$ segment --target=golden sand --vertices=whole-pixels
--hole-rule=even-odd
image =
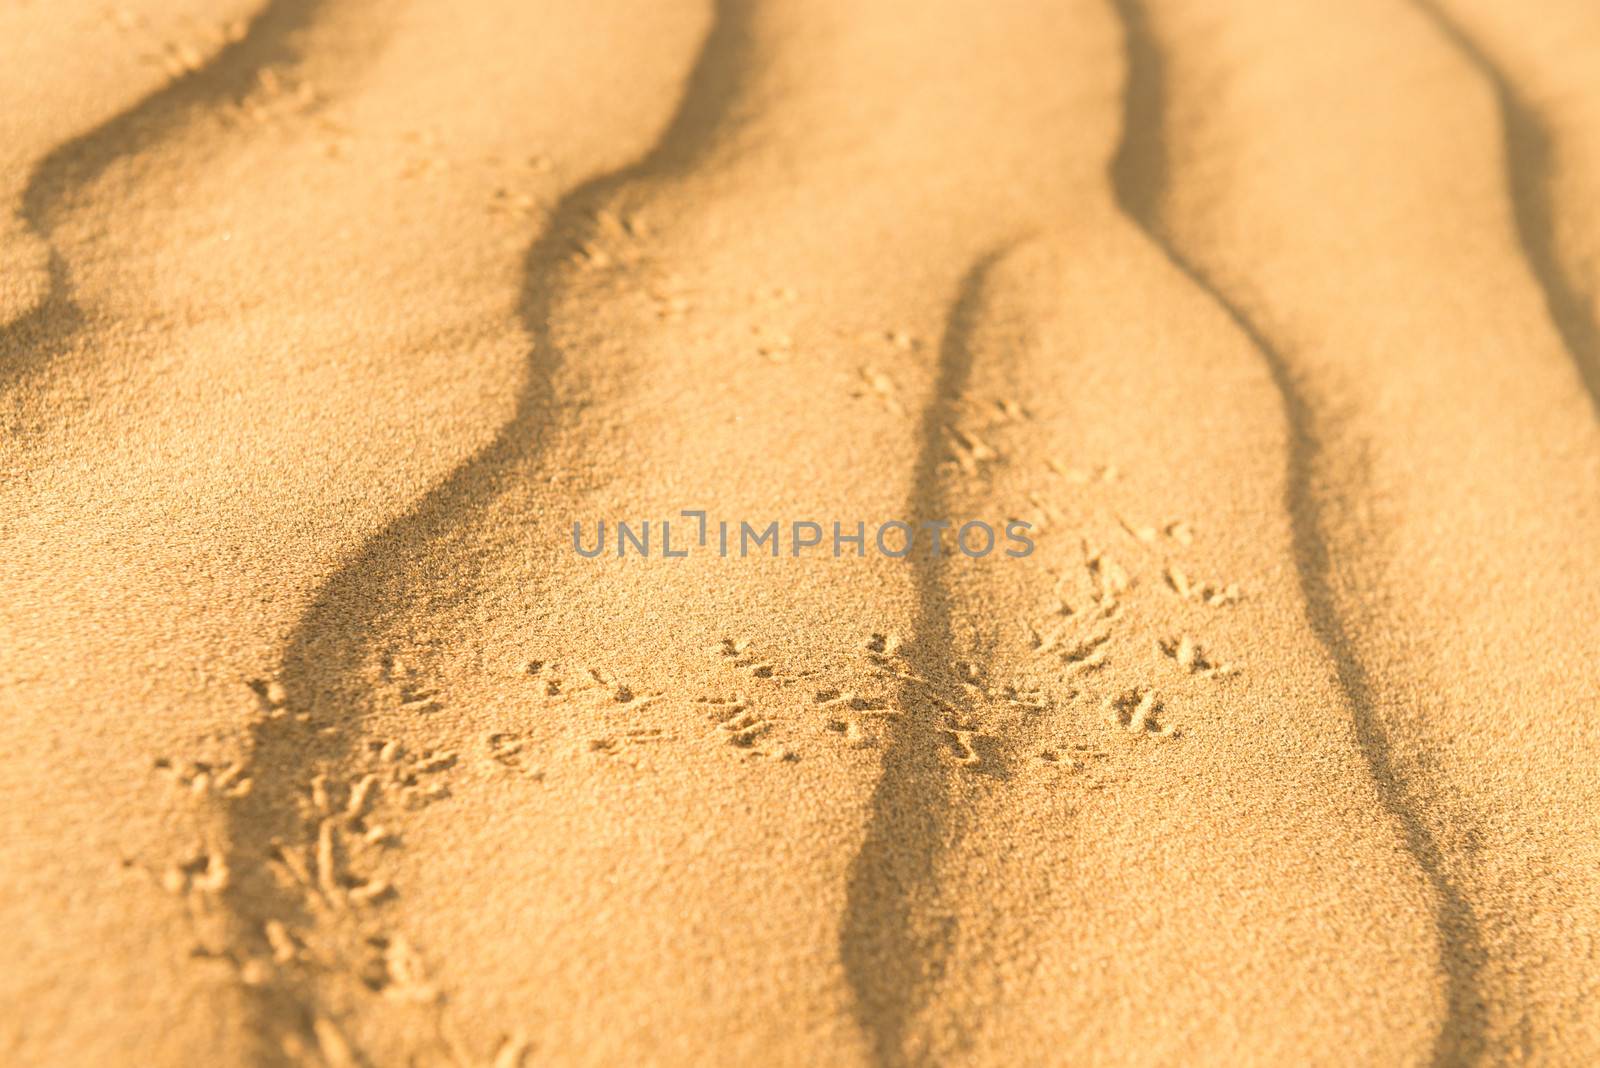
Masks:
[[[1361,0],[1317,6],[1262,0],[722,0],[694,3],[473,0],[14,0],[0,9],[0,254],[0,1062],[9,1065],[519,1065],[1594,1064],[1600,1049],[1600,10],[1577,0]],[[949,519],[941,553],[885,551],[879,525]],[[1000,532],[993,553],[958,552],[972,520]],[[739,540],[777,521],[778,555]],[[650,553],[615,540],[652,523]]]

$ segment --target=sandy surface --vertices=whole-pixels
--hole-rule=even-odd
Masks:
[[[723,0],[699,3],[474,0],[13,0],[0,17],[0,645],[0,1062],[19,1065],[1051,1064],[1591,1064],[1600,1058],[1600,109],[1600,10],[1576,0],[1354,0],[1336,6],[1190,0]],[[873,544],[880,523],[950,520],[934,556],[928,527],[904,557]],[[957,527],[979,519],[1003,533],[983,558],[958,552]],[[617,522],[652,523],[651,553],[616,554]],[[739,553],[740,525],[776,522],[782,546]],[[1002,532],[1029,523],[1027,556]],[[806,520],[822,545],[791,549]]]

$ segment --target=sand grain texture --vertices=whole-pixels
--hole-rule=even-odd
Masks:
[[[1584,4],[1550,0],[1528,16],[1487,0],[1364,0],[1335,7],[1149,0],[717,0],[713,3],[301,0],[30,3],[0,11],[0,81],[17,104],[0,121],[0,752],[0,914],[12,952],[0,988],[0,1061],[14,1064],[1587,1064],[1599,1056],[1600,578],[1600,229],[1600,19]],[[690,508],[737,522],[1028,521],[1032,554],[968,559],[945,530],[941,556],[803,554],[661,557],[661,519],[692,541]],[[618,558],[615,522],[650,519],[654,553]],[[611,552],[578,556],[570,528],[605,519]]]

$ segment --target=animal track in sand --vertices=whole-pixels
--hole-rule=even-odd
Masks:
[[[243,988],[293,988],[305,982],[345,982],[381,995],[388,1003],[417,1005],[430,1013],[439,996],[413,946],[384,919],[384,904],[398,892],[386,874],[386,854],[399,845],[399,838],[379,816],[396,817],[449,795],[440,780],[458,763],[455,752],[423,749],[413,754],[396,742],[373,741],[348,777],[309,771],[297,789],[296,817],[304,832],[291,840],[275,836],[260,855],[207,844],[209,826],[218,811],[250,801],[250,760],[156,759],[153,769],[189,797],[205,803],[195,818],[200,833],[194,845],[169,863],[151,865],[129,858],[122,867],[147,871],[163,889],[182,898],[194,932],[193,958],[226,967]],[[312,1015],[307,1033],[282,1035],[283,1052],[311,1063],[358,1063],[337,1021],[321,1010]],[[314,739],[320,732],[288,706],[283,688],[270,680],[253,680],[248,686],[259,702],[258,718]],[[262,914],[253,904],[264,882],[295,903],[287,915]]]
[[[832,689],[822,689],[814,694],[813,701],[820,707],[831,711],[824,724],[826,730],[843,735],[847,744],[854,748],[873,748],[880,740],[876,733],[867,729],[868,721],[900,715],[900,710],[881,700],[870,699],[848,692]]]
[[[219,852],[198,844],[188,856],[166,867],[161,874],[161,885],[169,892],[179,895],[194,893],[213,895],[220,893],[229,886],[230,872],[225,856]]]
[[[1158,639],[1158,646],[1163,653],[1175,661],[1184,671],[1210,678],[1222,678],[1236,674],[1239,670],[1234,664],[1226,662],[1216,663],[1211,661],[1204,650],[1195,640],[1185,633],[1175,638]]]
[[[974,661],[957,661],[933,672],[947,681],[937,683],[905,662],[898,637],[882,633],[871,636],[864,653],[878,677],[895,680],[901,687],[891,701],[870,701],[839,690],[820,690],[815,701],[845,714],[829,721],[830,728],[845,735],[850,744],[865,748],[877,744],[878,734],[867,725],[918,711],[918,706],[938,719],[934,730],[957,767],[972,770],[987,766],[984,750],[999,740],[982,725],[987,717],[1043,716],[1078,695],[1071,687],[1053,687],[1021,680],[997,681],[986,678],[983,668]]]
[[[552,178],[559,171],[554,161],[544,153],[535,152],[517,155],[511,158],[499,153],[492,153],[475,159],[487,171],[504,184],[495,187],[491,202],[491,210],[514,210],[532,205],[519,205],[514,202],[507,203],[519,190],[515,187],[524,186],[523,192],[533,190],[549,194]],[[543,204],[541,212],[554,205]]]
[[[459,759],[456,751],[424,749],[415,755],[396,742],[376,740],[368,741],[368,750],[375,770],[361,781],[375,780],[386,786],[404,810],[414,811],[450,797],[448,784],[432,778],[457,766]]]
[[[945,427],[951,452],[949,459],[961,472],[970,477],[980,474],[983,464],[1002,462],[1006,457],[989,439],[1009,425],[1028,421],[1030,417],[1020,403],[1009,397],[980,401],[962,396],[953,406],[955,419]]]
[[[1109,760],[1109,754],[1086,743],[1075,743],[1067,746],[1046,746],[1039,751],[1038,758],[1040,762],[1069,771],[1084,771],[1094,763],[1102,763]]]
[[[1039,653],[1053,652],[1061,662],[1068,676],[1091,672],[1105,665],[1109,650],[1107,646],[1111,636],[1110,630],[1105,630],[1085,638],[1060,640],[1055,634],[1041,639]]]
[[[517,732],[498,731],[488,734],[485,740],[485,746],[489,759],[504,768],[520,772],[537,781],[544,779],[544,769],[527,764],[526,749],[527,741],[523,734]]]
[[[582,267],[589,270],[604,270],[616,267],[629,267],[637,265],[644,257],[644,243],[650,233],[644,217],[640,212],[620,214],[606,207],[593,213],[591,226],[586,236],[574,243],[571,257]]]
[[[750,756],[759,756],[781,761],[794,761],[800,759],[793,751],[781,744],[763,746],[756,744],[773,729],[775,724],[754,709],[744,694],[738,693],[728,698],[708,697],[698,698],[696,703],[705,708],[707,717],[716,724],[716,729],[728,745]]]
[[[201,70],[213,55],[228,45],[243,40],[248,30],[248,23],[242,20],[192,25],[181,36],[157,31],[146,16],[124,8],[115,8],[104,17],[121,33],[130,39],[130,46],[138,50],[140,61],[162,70],[172,79],[178,79]]]
[[[1176,738],[1181,736],[1181,731],[1170,725],[1162,725],[1157,722],[1157,717],[1163,710],[1162,702],[1155,690],[1146,686],[1126,690],[1113,697],[1107,697],[1102,705],[1112,722],[1134,734],[1152,734],[1164,738]]]
[[[312,81],[280,75],[269,67],[258,71],[255,86],[234,104],[225,107],[222,113],[224,119],[238,125],[262,125],[311,111],[319,101],[318,90]]]
[[[443,711],[446,705],[439,699],[440,691],[428,685],[423,678],[423,673],[401,654],[392,651],[385,654],[381,660],[380,681],[396,710],[411,715],[429,715]]]
[[[1088,541],[1083,541],[1084,566],[1093,587],[1091,599],[1102,615],[1110,619],[1117,614],[1120,596],[1129,589],[1133,581],[1121,565],[1102,551],[1091,547]]]
[[[877,397],[885,410],[896,416],[905,416],[906,410],[898,395],[898,388],[892,378],[888,374],[868,365],[860,368],[860,384],[851,390],[851,398]]]
[[[773,658],[751,652],[751,639],[736,639],[724,637],[713,652],[728,667],[747,674],[752,678],[780,688],[794,687],[804,681],[827,672],[824,668],[780,671]]]
[[[793,356],[795,351],[795,344],[792,334],[782,329],[761,323],[753,323],[750,329],[756,353],[771,362],[779,364],[788,362]]]
[[[674,323],[684,320],[695,307],[693,290],[681,274],[671,273],[664,277],[647,283],[646,292],[654,307],[657,318],[664,323]]]
[[[548,699],[561,701],[581,698],[597,702],[597,708],[608,704],[623,705],[636,709],[663,698],[664,694],[659,692],[640,695],[630,684],[620,680],[605,670],[581,665],[568,668],[554,661],[531,660],[526,663],[524,670],[526,674],[539,680],[541,694]]]
[[[1159,526],[1151,525],[1137,525],[1118,513],[1116,518],[1122,530],[1142,545],[1155,545],[1164,537],[1185,546],[1192,544],[1193,536],[1189,525],[1181,520],[1168,521]]]
[[[538,681],[540,700],[556,704],[586,702],[597,714],[631,713],[657,703],[679,706],[685,695],[662,691],[642,694],[604,669],[582,665],[568,666],[552,660],[527,660],[522,673]],[[740,689],[729,695],[701,695],[690,700],[713,724],[717,737],[740,755],[786,761],[799,759],[787,745],[764,741],[780,727],[778,721],[756,710],[755,702]],[[579,749],[584,752],[611,757],[628,757],[622,762],[638,767],[635,750],[644,745],[681,740],[670,729],[635,722],[585,740]],[[770,662],[751,653],[749,639],[722,638],[711,652],[721,663],[756,682],[782,689],[802,676],[781,676]],[[526,765],[529,755],[526,736],[511,729],[488,734],[486,745],[490,759],[506,768],[526,769],[536,778],[543,778],[545,768]]]
[[[254,782],[246,773],[245,765],[237,761],[214,763],[206,761],[176,761],[168,757],[159,757],[154,762],[154,768],[171,779],[174,784],[197,798],[236,798],[248,795]]]
[[[635,764],[631,750],[636,747],[667,740],[671,737],[659,728],[632,728],[614,734],[589,739],[586,744],[587,751],[601,756],[616,758],[623,757],[625,763]]]
[[[945,751],[959,766],[970,769],[978,767],[984,762],[978,747],[980,738],[985,738],[976,720],[950,711],[944,717],[938,733],[947,743]]]
[[[751,643],[749,639],[736,639],[724,637],[717,650],[719,656],[731,667],[746,671],[754,678],[769,679],[774,678],[775,670],[773,665],[748,652]]]
[[[1029,419],[1021,404],[1009,398],[999,398],[989,402],[976,402],[968,398],[962,398],[953,406],[955,419],[944,427],[949,455],[941,468],[949,471],[950,464],[969,478],[981,475],[985,465],[1003,462],[1005,458],[1001,451],[990,439],[1000,428]]]
[[[1186,519],[1169,517],[1153,523],[1138,522],[1104,495],[1116,493],[1114,479],[1079,470],[1074,493],[1090,495],[1074,503],[1100,526],[1105,536],[1125,537],[1137,551],[1109,551],[1094,533],[1077,532],[1078,564],[1045,568],[1055,578],[1037,611],[1019,620],[1034,658],[1052,665],[1071,700],[1083,688],[1090,700],[1103,700],[1118,713],[1120,726],[1141,723],[1132,733],[1154,732],[1171,738],[1179,733],[1147,725],[1154,720],[1154,708],[1139,711],[1146,694],[1143,686],[1130,702],[1125,693],[1096,692],[1095,681],[1109,676],[1125,683],[1129,667],[1149,678],[1165,664],[1178,666],[1184,673],[1217,681],[1239,673],[1239,664],[1218,658],[1204,641],[1204,621],[1189,619],[1186,630],[1174,626],[1173,609],[1153,602],[1149,591],[1161,590],[1207,608],[1222,610],[1238,603],[1243,597],[1238,583],[1191,581],[1181,560],[1194,551],[1195,527]],[[1061,497],[1033,490],[1025,495],[1049,529],[1070,527]],[[1075,470],[1053,460],[1046,465],[1057,473]],[[1113,466],[1096,466],[1092,472],[1116,472]],[[1159,708],[1160,698],[1149,698]]]
[[[783,744],[757,744],[778,727],[776,722],[755,710],[752,700],[739,690],[730,696],[698,696],[691,702],[704,711],[721,740],[740,754],[789,761],[799,758]],[[562,700],[585,692],[598,693],[613,706],[624,706],[631,711],[656,701],[678,702],[679,696],[662,692],[639,696],[631,687],[596,669],[582,668],[577,675],[580,684],[575,688],[561,681],[553,666],[536,661],[530,672],[546,678],[546,695]],[[794,681],[778,674],[772,664],[748,652],[750,641],[724,637],[714,649],[714,654],[731,668],[748,677],[782,687]],[[590,750],[616,756],[634,746],[650,742],[673,740],[673,735],[661,729],[637,727],[590,741]]]
[[[1073,743],[1066,745],[1046,745],[1038,750],[1035,759],[1037,765],[1057,775],[1077,779],[1079,788],[1090,791],[1100,791],[1117,781],[1118,777],[1109,769],[1111,754],[1086,743]]]
[[[1193,582],[1185,571],[1176,565],[1169,565],[1164,572],[1167,586],[1184,599],[1198,601],[1216,607],[1227,606],[1238,602],[1242,595],[1236,583],[1223,584],[1219,582],[1207,581]]]

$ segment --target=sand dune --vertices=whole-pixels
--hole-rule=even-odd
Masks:
[[[13,325],[43,301],[52,281],[57,284],[62,265],[51,265],[42,216],[45,203],[65,192],[61,183],[34,177],[50,172],[50,161],[63,138],[105,126],[143,97],[157,96],[183,72],[203,66],[243,25],[240,19],[249,15],[249,4],[219,5],[171,2],[126,5],[111,15],[100,5],[81,3],[9,5],[0,17],[6,52],[7,98],[28,99],[31,108],[13,108],[7,119],[4,153],[5,197],[9,205],[5,234],[7,261],[0,320]],[[7,374],[15,375],[20,358],[7,356]]]
[[[1599,681],[1585,654],[1596,633],[1585,549],[1594,543],[1595,430],[1579,367],[1548,315],[1539,254],[1528,252],[1508,209],[1493,89],[1456,41],[1413,12],[1403,12],[1380,43],[1355,10],[1336,19],[1216,21],[1208,56],[1290,50],[1299,36],[1319,41],[1321,63],[1257,64],[1258,86],[1239,81],[1201,106],[1200,86],[1217,83],[1200,51],[1178,45],[1198,32],[1178,19],[1151,32],[1170,44],[1168,92],[1198,109],[1170,114],[1171,194],[1158,214],[1177,245],[1250,329],[1276,369],[1297,418],[1304,494],[1296,503],[1307,532],[1306,594],[1337,657],[1374,771],[1434,887],[1450,993],[1440,1056],[1551,1055],[1571,1032],[1592,1035],[1592,872],[1594,735],[1580,725]],[[1183,179],[1184,158],[1218,160],[1205,141],[1207,124],[1256,131],[1255,167],[1230,175],[1239,197],[1207,195]],[[1344,315],[1342,305],[1382,307],[1385,293],[1406,295],[1390,314]],[[1274,121],[1288,95],[1321,122]],[[1343,72],[1357,65],[1370,72],[1357,93]],[[1243,156],[1251,143],[1230,132],[1225,142]],[[1377,100],[1388,100],[1385,123],[1370,120]]]
[[[5,120],[0,328],[0,739],[10,757],[0,794],[0,909],[14,952],[0,989],[0,1060],[20,1064],[796,1064],[1589,1063],[1600,1049],[1596,831],[1600,480],[1595,16],[1558,0],[1532,18],[1477,0],[1339,5],[726,0],[710,3],[140,2],[23,4],[0,15],[0,65],[22,107]],[[968,522],[987,524],[995,550],[971,557]]]

